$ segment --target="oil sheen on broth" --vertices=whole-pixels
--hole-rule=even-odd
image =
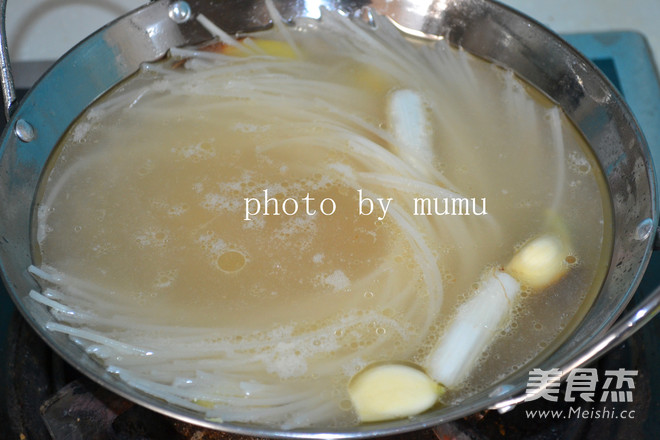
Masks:
[[[52,330],[69,334],[130,385],[174,403],[204,412],[211,419],[265,423],[276,427],[343,426],[357,423],[345,390],[350,377],[369,363],[391,359],[422,362],[458,305],[473,293],[486,269],[506,264],[522,243],[550,229],[560,230],[573,244],[567,277],[540,292],[528,290],[478,366],[465,383],[444,395],[442,404],[453,404],[531,361],[577,320],[599,286],[609,250],[609,208],[600,170],[586,145],[560,111],[509,73],[440,42],[430,45],[407,41],[382,20],[377,31],[328,12],[319,21],[311,20],[232,44],[217,44],[205,50],[178,50],[165,62],[147,65],[88,109],[64,136],[44,178],[36,217],[35,258],[46,279],[44,296],[54,301]],[[394,136],[388,101],[397,90],[411,90],[423,101],[421,131],[429,139],[429,151],[412,151]],[[453,196],[485,200],[486,215],[415,215],[414,197],[445,199]],[[256,214],[245,220],[246,198],[264,199],[264,190],[280,204],[280,215]],[[392,199],[385,217],[377,206],[372,215],[359,215],[358,189],[364,197]],[[296,215],[284,215],[281,204],[288,197],[300,202]],[[337,210],[329,216],[319,212],[322,199],[333,199]],[[315,215],[307,215],[302,199],[308,195]]]

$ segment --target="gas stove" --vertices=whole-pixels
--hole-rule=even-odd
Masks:
[[[0,428],[0,439],[109,440],[193,439],[198,440],[228,439],[242,440],[247,437],[209,430],[165,417],[117,396],[82,376],[49,349],[15,310],[6,291],[0,286]],[[457,439],[462,440],[519,439],[534,440],[577,439],[656,439],[660,434],[660,320],[655,319],[623,344],[589,366],[600,371],[624,369],[637,371],[632,399],[616,403],[594,402],[582,404],[581,409],[590,417],[565,417],[571,403],[539,400],[522,405],[504,414],[488,411],[430,429],[394,437],[409,439]],[[565,39],[593,61],[610,79],[613,84],[625,97],[647,138],[654,162],[660,165],[660,85],[651,54],[643,36],[632,31],[565,35]],[[660,255],[655,253],[631,305],[638,302],[660,285]],[[44,69],[43,63],[17,68],[17,86],[27,88],[31,83],[30,71]],[[563,411],[564,416],[557,416],[557,411]],[[626,418],[613,416],[626,413]]]

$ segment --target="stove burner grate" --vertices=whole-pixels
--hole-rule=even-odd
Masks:
[[[215,431],[172,419],[142,407],[114,394],[81,375],[55,354],[39,337],[19,314],[15,313],[9,326],[5,404],[13,439],[54,440],[249,440],[254,438]],[[522,405],[505,414],[488,411],[430,429],[391,437],[390,440],[491,440],[496,439],[519,440],[612,440],[650,438],[644,436],[644,420],[655,419],[650,414],[658,414],[658,403],[653,403],[650,377],[643,372],[650,368],[640,368],[640,374],[635,379],[635,399],[631,402],[617,404],[617,410],[635,411],[635,419],[628,420],[607,418],[530,418],[527,411],[560,410],[568,411],[570,403],[539,400]],[[621,368],[635,369],[653,360],[643,348],[648,332],[641,331],[635,335],[619,348],[592,366],[601,371]],[[598,411],[614,404],[596,402],[586,405],[580,405],[583,411]],[[654,321],[649,332],[657,331]]]

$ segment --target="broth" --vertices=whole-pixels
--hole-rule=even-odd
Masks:
[[[51,307],[55,319],[48,328],[69,334],[122,379],[141,390],[223,421],[256,422],[289,429],[304,426],[345,426],[358,423],[345,390],[350,378],[369,363],[394,359],[422,364],[459,305],[472,295],[488,268],[504,266],[523,243],[545,231],[557,230],[571,239],[568,275],[540,292],[525,286],[523,297],[470,377],[443,397],[441,404],[452,405],[525,365],[575,322],[597,292],[610,256],[610,207],[600,168],[581,136],[557,108],[510,73],[439,41],[433,44],[412,43],[381,19],[377,31],[327,11],[320,20],[299,20],[295,27],[269,31],[252,38],[199,49],[178,49],[163,63],[149,64],[90,107],[63,137],[44,177],[35,220],[36,273],[47,289],[32,298]],[[429,137],[431,149],[411,150],[397,141],[387,102],[397,90],[411,90],[424,101],[420,111],[427,117],[415,132]],[[453,200],[472,201],[459,212],[443,210]],[[423,198],[440,210],[425,213]]]

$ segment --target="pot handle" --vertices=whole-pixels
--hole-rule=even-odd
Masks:
[[[502,413],[507,412],[519,404],[529,400],[533,400],[547,389],[563,379],[574,369],[581,367],[596,359],[622,343],[645,325],[660,312],[660,287],[658,287],[646,298],[631,311],[613,325],[601,339],[586,346],[573,360],[558,368],[561,373],[558,377],[551,376],[546,383],[532,389],[522,395],[507,398],[490,407]]]
[[[587,346],[576,356],[575,360],[560,367],[561,376],[549,378],[548,382],[526,394],[505,399],[490,407],[503,413],[512,409],[517,405],[533,398],[555,383],[560,381],[569,374],[571,370],[585,365],[603,355],[620,344],[635,333],[660,312],[660,286],[653,293],[646,298],[633,310],[611,327],[602,339]],[[16,104],[16,95],[9,57],[5,25],[7,0],[0,0],[0,85],[2,89],[5,117],[8,122]],[[656,231],[654,245],[655,250],[660,250],[660,226]]]
[[[16,102],[16,95],[9,57],[5,25],[6,9],[7,0],[0,0],[0,84],[2,88],[3,99],[4,105],[5,117],[8,122],[13,112],[14,106]]]

